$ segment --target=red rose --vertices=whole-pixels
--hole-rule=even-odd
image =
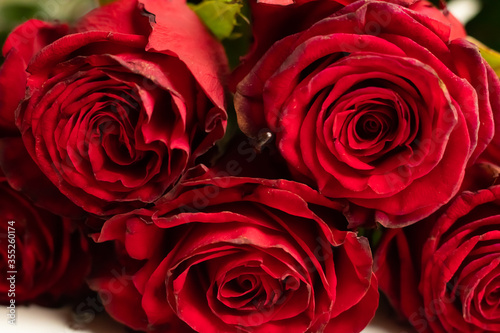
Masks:
[[[429,215],[451,199],[458,191],[467,165],[472,164],[493,137],[493,113],[498,113],[498,79],[474,45],[463,39],[450,39],[450,25],[402,6],[379,1],[358,1],[304,31],[276,42],[238,86],[235,101],[239,125],[248,136],[257,137],[261,131],[272,131],[276,137],[275,144],[296,178],[317,187],[323,195],[334,198],[347,198],[351,204],[347,213],[352,227],[376,221],[390,227],[407,225]]]
[[[346,6],[355,2],[355,0],[249,0],[251,10],[253,41],[250,52],[242,59],[242,63],[231,76],[234,84],[242,79],[260,59],[269,48],[277,41],[285,37],[304,30],[320,20],[333,14]],[[465,30],[461,23],[446,9],[440,10],[427,1],[415,0],[382,0],[382,1],[399,4],[413,9],[451,26],[451,39],[466,37]]]
[[[127,214],[116,216],[106,222],[98,238],[99,242],[114,240],[118,254],[115,271],[112,264],[90,281],[90,286],[99,292],[107,311],[116,319],[135,329],[151,332],[191,332],[285,332],[293,328],[294,332],[360,332],[372,318],[378,303],[377,283],[372,273],[370,249],[366,239],[357,237],[354,233],[336,229],[347,224],[336,204],[326,199],[305,185],[287,181],[224,177],[215,179],[201,179],[188,182],[175,199],[165,197],[151,210],[140,210]]]
[[[62,302],[78,295],[85,290],[85,279],[90,269],[90,258],[87,239],[79,229],[75,227],[71,220],[62,218],[36,207],[26,198],[7,184],[4,177],[0,173],[0,210],[1,214],[0,235],[0,259],[2,270],[2,279],[0,283],[0,303],[10,305],[13,299],[16,306],[23,303],[34,302],[45,306],[58,305]]]
[[[453,200],[450,205],[425,220],[407,228],[390,230],[381,243],[375,259],[376,273],[382,289],[398,312],[412,324],[418,332],[500,332],[500,322],[499,294],[500,286],[500,186],[493,186],[488,189],[475,192],[464,192]]]
[[[35,21],[29,21],[10,35],[3,50],[7,58],[0,77],[0,85],[15,86],[15,93],[4,98],[2,103],[9,105],[9,111],[18,103],[20,92],[27,88],[27,94],[16,113],[16,123],[28,152],[45,176],[66,196],[86,211],[100,215],[109,215],[143,206],[154,201],[175,184],[181,175],[224,134],[226,123],[223,86],[227,68],[227,61],[222,47],[210,34],[196,16],[182,0],[166,1],[122,0],[97,9],[86,15],[70,31]],[[1,164],[11,183],[24,183],[27,195],[38,191],[36,181],[25,185],[24,176],[10,160],[13,155],[23,154],[22,150],[9,151],[13,138],[9,143],[1,145]],[[28,61],[26,88],[21,82]],[[19,82],[3,75],[19,74]],[[32,35],[22,34],[28,28],[34,31]],[[5,116],[2,110],[2,118],[12,118],[12,114]],[[19,160],[31,158],[25,153]],[[19,56],[24,60],[14,64]]]

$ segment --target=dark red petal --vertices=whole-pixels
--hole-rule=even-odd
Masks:
[[[134,287],[129,277],[121,275],[90,279],[89,284],[90,288],[98,292],[101,300],[106,306],[106,312],[116,320],[127,325],[133,329],[140,330],[146,330],[148,326],[147,318],[143,310],[140,305],[142,296]],[[120,272],[120,270],[115,270],[115,272]]]
[[[5,57],[11,49],[16,49],[19,53],[19,55],[27,66],[31,60],[42,48],[68,33],[68,29],[67,25],[52,24],[38,20],[32,19],[19,26],[10,33],[3,47],[3,54]]]
[[[421,302],[421,297],[418,293],[419,263],[415,261],[411,251],[410,245],[405,234],[402,229],[389,229],[386,233],[382,241],[377,250],[374,265],[375,273],[379,282],[380,288],[388,298],[392,306],[408,319],[414,312],[418,313],[418,306]]]
[[[27,75],[26,70],[26,64],[16,49],[12,49],[7,55],[2,67],[0,67],[0,131],[1,129],[0,137],[4,137],[10,135],[14,135],[18,133],[17,128],[15,125],[15,111],[25,95]]]
[[[467,34],[463,25],[448,10],[444,11],[437,8],[434,5],[427,1],[418,1],[413,5],[409,8],[423,14],[427,15],[438,21],[451,25],[450,40],[453,40],[459,38],[466,38]]]
[[[0,165],[10,185],[17,190],[21,191],[33,201],[37,205],[57,214],[74,218],[81,218],[86,215],[83,210],[75,205],[54,186],[40,170],[39,168],[31,158],[25,148],[22,139],[20,138],[8,138],[0,139]]]
[[[76,25],[76,31],[80,32],[96,30],[119,33],[131,34],[147,36],[151,30],[148,17],[144,16],[140,8],[137,0],[120,0],[95,9],[84,16]]]
[[[92,43],[105,42],[109,42],[124,45],[133,48],[144,48],[147,42],[146,36],[125,34],[121,33],[111,33],[104,31],[85,31],[87,32],[77,33],[65,36],[55,41],[41,50],[32,61],[27,71],[33,74],[31,78],[37,86],[42,84],[47,78],[47,73],[51,71],[53,67],[65,60],[73,52]]]
[[[272,0],[260,1],[251,0],[250,3],[252,14],[252,23],[253,43],[250,51],[241,61],[240,65],[232,75],[231,81],[232,91],[237,83],[241,81],[243,77],[247,75],[267,50],[271,48],[273,44],[287,36],[294,34],[308,27],[339,9],[352,1],[346,0],[295,1],[291,0],[279,1],[279,4]],[[289,6],[280,6],[284,1]]]
[[[377,279],[373,273],[370,282],[370,286],[366,293],[360,301],[348,310],[331,319],[326,327],[324,332],[328,333],[345,332],[350,332],[354,333],[361,332],[368,324],[374,316],[379,303],[379,296]]]

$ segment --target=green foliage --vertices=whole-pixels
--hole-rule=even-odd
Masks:
[[[222,43],[225,49],[231,68],[235,68],[239,63],[241,57],[247,53],[250,47],[252,35],[250,21],[250,11],[248,1],[245,1],[241,11],[241,15],[238,17],[237,24],[234,28],[233,34],[240,37],[233,39],[226,39],[222,41]]]
[[[11,30],[28,19],[34,17],[39,10],[40,9],[36,3],[32,2],[33,3],[0,3],[0,50],[4,43],[7,37]],[[0,65],[3,63],[3,57],[0,51]]]
[[[25,18],[29,18],[34,16],[40,9],[36,3],[9,3],[1,5],[0,18],[0,23],[2,27],[15,23],[22,22]]]
[[[383,229],[380,225],[378,228],[373,230],[371,234],[370,241],[372,248],[373,249],[377,248],[381,241],[384,233]]]
[[[56,20],[63,21],[74,21],[90,10],[96,7],[97,0],[9,0],[0,0],[0,46],[3,45],[9,33],[17,26],[30,19],[34,18],[46,21],[52,21]],[[4,61],[0,53],[0,64]]]
[[[219,40],[241,38],[241,34],[233,31],[238,22],[237,17],[242,17],[241,12],[243,5],[240,1],[222,0],[205,0],[198,4],[188,4],[192,9]]]
[[[250,44],[251,34],[249,17],[250,13],[248,6],[248,1],[240,0],[204,0],[198,3],[189,3],[190,8],[194,11],[211,32],[222,42],[229,60],[230,65],[233,69],[239,62],[240,57],[247,53]]]
[[[356,229],[358,236],[362,236],[367,238],[373,251],[378,247],[381,241],[385,231],[385,228],[380,225],[378,225],[374,228],[360,228]]]

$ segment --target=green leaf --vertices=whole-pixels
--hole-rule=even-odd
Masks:
[[[356,230],[357,232],[358,237],[365,237],[369,240],[372,250],[376,249],[380,243],[384,234],[384,230],[385,230],[381,225],[377,225],[377,227],[373,228],[365,228],[361,227]]]
[[[32,4],[28,3],[24,4],[22,3],[18,4],[14,3],[8,3],[0,6],[0,16],[1,20],[0,21],[2,26],[7,25],[17,24],[29,18],[34,16],[39,10],[39,6],[35,3]]]
[[[103,6],[111,3],[116,1],[118,0],[97,0],[100,6]]]
[[[382,227],[378,227],[376,230],[375,228],[373,232],[371,235],[370,242],[372,246],[373,249],[375,249],[380,243],[382,239],[383,233],[384,233]]]
[[[252,37],[251,25],[249,19],[251,16],[251,12],[249,6],[249,1],[244,1],[243,6],[239,15],[237,19],[237,25],[235,26],[231,36],[238,36],[239,37],[234,39],[230,38],[221,41],[226,51],[230,66],[233,69],[240,64],[240,59],[246,54],[247,54],[250,48]]]
[[[233,34],[233,30],[237,24],[237,17],[241,15],[242,3],[238,1],[224,0],[205,0],[198,4],[189,4],[190,7],[219,40],[238,38],[238,34]]]
[[[15,27],[32,18],[36,18],[41,20],[48,21],[58,20],[64,22],[73,22],[86,13],[98,5],[98,0],[77,0],[65,1],[43,0],[0,0],[0,50],[4,43],[8,35]],[[4,61],[0,51],[0,64]]]
[[[34,16],[39,10],[38,4],[32,3],[34,4],[26,3],[5,3],[0,5],[0,66],[4,60],[1,53],[1,50],[6,39],[10,32],[18,25],[22,23],[28,19]]]
[[[480,51],[482,56],[488,63],[493,69],[498,76],[500,77],[500,53],[488,47],[479,41],[474,38],[469,36],[468,39],[470,41],[477,45]]]

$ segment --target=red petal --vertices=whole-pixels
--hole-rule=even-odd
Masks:
[[[56,25],[33,19],[24,23],[12,31],[5,43],[3,49],[3,54],[5,57],[11,49],[16,49],[26,64],[28,64],[34,55],[36,55],[42,48],[63,36],[67,33],[68,29],[67,25]]]
[[[24,98],[26,87],[27,74],[25,71],[26,65],[19,53],[15,48],[8,53],[2,68],[0,66],[0,127],[1,131],[0,136],[6,136],[10,134],[14,134],[18,132],[16,127],[14,114],[20,102]]]
[[[141,35],[145,36],[149,35],[151,29],[148,18],[143,15],[137,0],[121,0],[95,9],[83,17],[76,25],[76,31],[80,32],[96,30],[119,33]]]
[[[32,200],[35,204],[56,214],[76,218],[82,218],[85,214],[80,208],[75,205],[56,188],[46,177],[31,158],[26,150],[20,137],[18,138],[8,138],[0,139],[0,165],[10,185],[15,189],[22,192]]]
[[[225,52],[222,46],[208,31],[196,15],[186,4],[183,0],[160,1],[154,0],[140,0],[147,12],[152,13],[150,18],[154,19],[153,28],[146,50],[159,52],[177,56],[185,63],[207,95],[218,108],[225,109],[224,92],[224,86],[229,70]]]

